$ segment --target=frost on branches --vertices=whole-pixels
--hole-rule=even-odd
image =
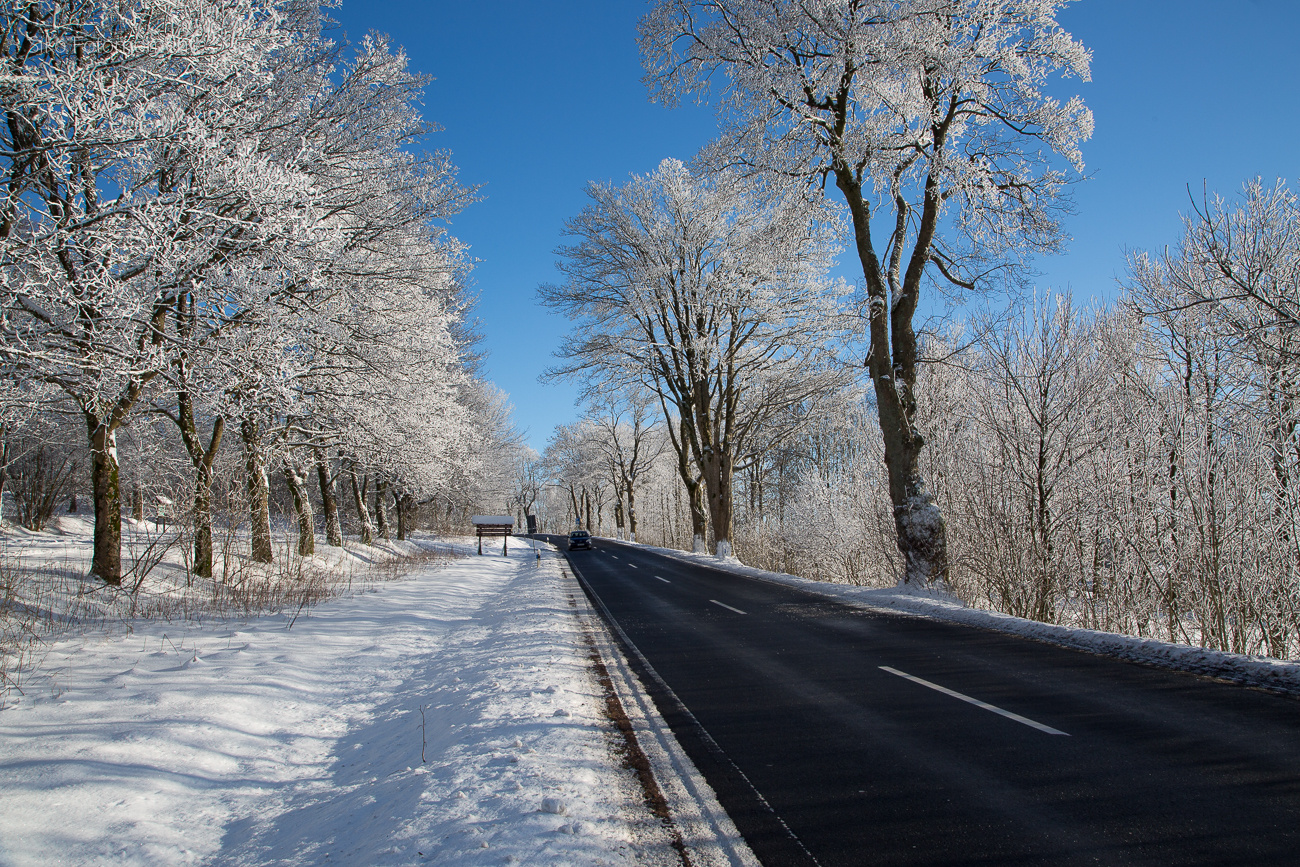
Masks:
[[[1064,186],[1082,166],[1078,144],[1091,134],[1092,116],[1077,98],[1062,104],[1042,91],[1054,76],[1088,78],[1088,52],[1059,27],[1054,18],[1062,0],[821,0],[801,3],[748,0],[661,0],[641,24],[641,45],[652,88],[665,103],[725,81],[724,134],[712,160],[771,175],[802,177],[817,189],[832,181],[847,205],[867,291],[868,369],[874,385],[898,540],[908,582],[946,581],[949,571],[945,523],[918,469],[923,440],[915,427],[918,341],[912,320],[926,288],[969,290],[1013,269],[1026,253],[1054,249],[1060,240],[1058,212]]]
[[[790,406],[818,402],[831,394],[844,375],[830,353],[839,336],[838,302],[845,289],[825,276],[836,244],[832,216],[794,190],[752,183],[733,173],[698,174],[676,160],[664,160],[654,173],[635,177],[622,186],[592,184],[587,191],[592,203],[565,230],[577,243],[560,249],[565,284],[540,288],[543,302],[580,322],[558,353],[566,362],[551,375],[580,375],[623,386],[642,384],[658,398],[689,500],[696,545],[712,533],[720,557],[730,556],[733,522],[733,479],[762,437],[770,439]]]
[[[351,57],[321,36],[321,19],[314,7],[250,0],[135,0],[114,4],[44,1],[0,12],[1,96],[7,122],[0,133],[5,198],[0,220],[0,363],[29,401],[54,394],[85,422],[96,517],[92,573],[110,584],[121,581],[121,500],[117,435],[144,403],[176,424],[193,468],[194,565],[199,574],[212,573],[211,492],[214,457],[229,419],[245,451],[255,559],[270,559],[267,474],[274,458],[296,447],[337,448],[389,473],[438,460],[459,413],[463,249],[435,224],[474,198],[456,182],[447,155],[414,155],[405,148],[429,130],[415,107],[424,79],[407,71],[405,58],[378,38],[366,40]],[[336,391],[344,381],[353,400],[395,400],[408,413],[397,430],[336,402],[323,410],[323,381]],[[417,461],[390,446],[400,439],[428,445]]]
[[[165,369],[171,347],[165,333],[174,300],[201,280],[205,271],[237,248],[270,243],[273,236],[294,231],[308,205],[306,182],[259,159],[239,135],[236,114],[259,86],[269,56],[292,41],[276,12],[246,3],[131,3],[118,6],[52,2],[13,7],[4,17],[5,203],[0,225],[5,320],[4,358],[16,378],[45,382],[61,390],[84,418],[89,443],[96,513],[94,574],[112,583],[120,579],[120,518],[116,435],[150,382]]]

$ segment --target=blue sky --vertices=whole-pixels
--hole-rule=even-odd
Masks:
[[[713,109],[688,104],[671,111],[648,102],[635,41],[636,23],[649,5],[635,0],[492,0],[483,3],[460,0],[346,0],[332,14],[354,42],[371,29],[387,33],[407,50],[414,68],[437,78],[426,91],[425,116],[445,129],[429,138],[428,147],[451,150],[465,184],[482,184],[484,199],[456,218],[451,229],[480,261],[474,273],[490,378],[508,394],[531,444],[540,451],[555,425],[574,419],[577,387],[537,383],[569,323],[535,304],[536,287],[557,278],[554,264],[564,222],[583,209],[585,183],[646,173],[665,157],[688,159],[715,134]],[[1300,136],[1300,4],[1290,0],[1079,0],[1060,14],[1061,24],[1093,51],[1092,82],[1069,84],[1094,111],[1097,132],[1083,148],[1089,178],[1075,189],[1076,213],[1065,224],[1072,239],[1067,254],[1039,260],[1039,286],[1071,289],[1077,299],[1113,296],[1126,249],[1153,249],[1178,240],[1180,212],[1189,210],[1188,186],[1232,194],[1250,177],[1296,179]]]

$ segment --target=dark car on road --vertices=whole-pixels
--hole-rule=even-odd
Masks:
[[[575,530],[569,534],[569,539],[568,550],[584,549],[591,550],[593,549],[591,534],[585,530]]]

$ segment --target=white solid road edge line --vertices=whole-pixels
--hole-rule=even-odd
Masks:
[[[710,602],[733,612],[744,615],[748,613],[739,609],[738,609],[714,599],[709,599]]]
[[[880,669],[955,698],[992,712],[1051,735],[1069,736],[1067,733],[963,694],[888,666],[879,666]]]

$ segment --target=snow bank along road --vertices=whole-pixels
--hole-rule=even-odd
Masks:
[[[646,810],[634,776],[611,753],[605,702],[591,673],[583,622],[569,601],[577,587],[562,579],[556,558],[513,545],[510,558],[471,556],[388,583],[360,585],[356,593],[295,616],[292,611],[236,623],[138,623],[130,636],[80,636],[58,642],[16,705],[0,713],[0,865],[417,865],[562,865],[640,867],[681,865],[661,822]],[[695,865],[745,864],[692,838]]]
[[[635,649],[655,702],[766,867],[782,865],[943,864],[1160,865],[1295,864],[1300,854],[1300,700],[960,625],[856,608],[791,588],[669,558],[634,546],[599,540],[596,551],[569,554],[571,565]]]

